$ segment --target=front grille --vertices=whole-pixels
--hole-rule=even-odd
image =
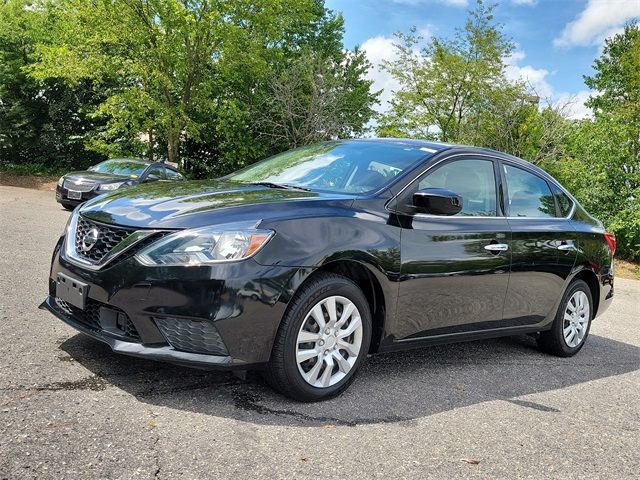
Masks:
[[[132,234],[136,230],[127,228],[111,226],[94,222],[81,216],[78,217],[75,239],[75,249],[77,254],[82,257],[95,263],[99,263],[113,248]],[[90,249],[85,251],[83,243],[88,233],[96,228],[97,231],[97,240]]]
[[[91,329],[114,334],[123,337],[127,337],[130,341],[140,342],[140,337],[135,326],[126,313],[117,308],[92,299],[88,299],[84,310],[76,307],[56,297],[55,300],[57,307],[64,313],[70,316],[75,320]]]
[[[200,353],[216,355],[228,355],[226,347],[215,326],[209,321],[167,317],[154,317],[155,322],[158,327],[170,345],[177,350],[194,353]]]
[[[75,182],[71,180],[64,180],[63,185],[64,189],[70,189],[75,191],[86,192],[93,190],[97,183],[91,182]]]

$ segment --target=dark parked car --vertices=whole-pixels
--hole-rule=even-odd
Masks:
[[[56,190],[56,200],[66,209],[71,210],[82,203],[101,194],[122,188],[134,186],[140,183],[161,180],[184,180],[183,176],[174,168],[162,162],[148,162],[137,159],[110,159],[89,168],[85,171],[78,171],[69,173],[60,178]]]
[[[407,349],[431,344],[524,334],[535,334],[542,350],[563,357],[574,355],[584,346],[592,320],[612,302],[615,238],[548,174],[528,162],[491,150],[407,140],[373,139],[327,142],[282,153],[216,181],[185,182],[173,187],[158,182],[104,196],[87,203],[74,213],[55,250],[50,275],[49,294],[42,306],[71,326],[111,346],[115,352],[196,367],[238,369],[264,369],[268,381],[280,391],[298,400],[313,401],[330,397],[344,391],[367,354]]]

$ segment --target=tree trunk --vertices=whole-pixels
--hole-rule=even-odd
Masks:
[[[154,161],[154,137],[153,128],[148,129],[148,145],[149,143],[148,158],[149,162],[153,163]]]
[[[178,164],[179,160],[178,158],[179,140],[179,132],[173,131],[168,131],[167,150],[167,160],[171,163]]]

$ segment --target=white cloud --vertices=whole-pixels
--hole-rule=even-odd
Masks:
[[[382,90],[376,110],[382,113],[388,109],[389,103],[393,96],[394,92],[399,90],[401,86],[399,81],[381,67],[382,61],[388,61],[392,62],[398,58],[398,53],[394,45],[398,40],[390,37],[381,36],[377,36],[368,39],[359,47],[364,51],[372,67],[366,75],[367,79],[373,80],[371,91],[376,92]],[[414,53],[418,56],[420,50],[430,39],[433,35],[433,30],[430,24],[418,29],[417,34],[423,38],[413,49]]]
[[[511,0],[511,3],[518,5],[522,5],[531,6],[536,5],[538,2],[538,0]]]
[[[428,23],[428,25],[417,30],[417,34],[422,38],[424,42],[428,42],[434,35],[434,30],[432,25]]]
[[[558,94],[553,102],[554,106],[562,111],[568,118],[577,119],[591,118],[593,115],[591,109],[584,105],[585,103],[593,93],[586,90],[582,90],[575,94],[563,93]]]
[[[439,3],[458,7],[463,6],[468,6],[468,0],[392,0],[394,3],[412,6],[417,6],[422,4],[435,3]]]
[[[506,65],[505,73],[508,79],[514,81],[521,80],[527,83],[530,88],[534,90],[537,95],[544,99],[553,97],[553,89],[546,79],[550,72],[543,68],[536,68],[530,65],[526,65],[522,66],[517,64],[526,57],[525,53],[521,51],[515,51],[511,56],[505,59]]]
[[[640,18],[640,0],[589,0],[584,10],[572,21],[566,25],[562,33],[554,41],[554,45],[561,47],[598,45],[602,43],[603,39],[618,31],[624,23],[635,18]]]
[[[398,81],[380,67],[383,60],[392,61],[397,58],[397,54],[392,37],[377,36],[366,40],[361,46],[372,66],[367,75],[368,80],[373,80],[372,91],[377,91],[382,90],[380,97],[380,105],[377,107],[378,111],[383,112],[387,110],[389,101],[393,98],[393,92],[399,89],[400,85]]]
[[[519,50],[515,50],[507,59],[506,57],[505,62],[509,65],[515,64],[520,61],[524,59],[526,55],[523,51]]]
[[[517,66],[513,66],[507,67],[507,71],[511,70],[513,77],[518,77],[522,80],[527,83],[530,88],[541,98],[550,98],[553,93],[553,89],[546,79],[549,74],[549,71],[543,68],[537,69],[530,65],[526,65],[521,67]]]
[[[560,109],[568,118],[575,119],[580,119],[592,117],[592,113],[590,109],[583,104],[587,101],[592,92],[587,90],[583,90],[573,94],[565,92],[556,93],[547,79],[552,73],[543,68],[536,68],[530,65],[518,65],[527,57],[523,51],[517,50],[511,56],[505,59],[506,67],[505,73],[508,79],[513,80],[521,80],[527,83],[530,87],[540,99],[541,107],[550,103],[556,108]]]

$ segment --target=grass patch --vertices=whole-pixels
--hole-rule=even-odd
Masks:
[[[40,190],[55,191],[59,176],[29,175],[15,175],[4,171],[0,171],[0,185],[35,189]]]
[[[618,277],[631,279],[640,280],[640,264],[617,259],[615,261],[615,276]]]

